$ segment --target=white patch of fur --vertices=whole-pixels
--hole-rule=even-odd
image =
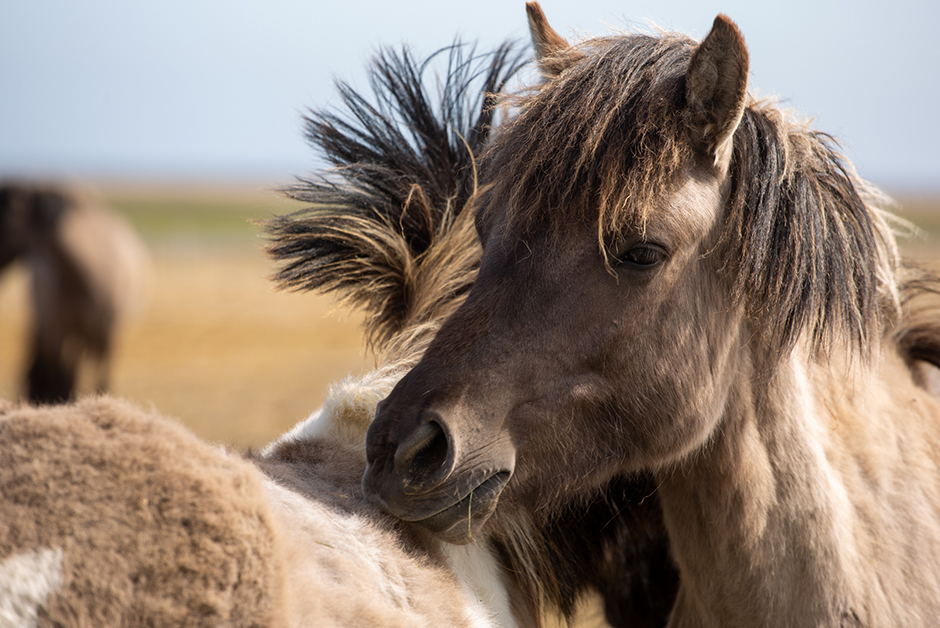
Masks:
[[[511,610],[509,598],[499,565],[485,541],[479,540],[473,543],[461,546],[442,543],[442,549],[452,568],[467,599],[476,604],[474,611],[475,617],[491,617],[491,622],[503,628],[516,628],[516,622]],[[478,619],[474,624],[475,627],[488,624]]]
[[[17,554],[0,563],[0,626],[12,628],[25,628],[36,626],[38,611],[46,602],[50,594],[57,590],[61,583],[63,553],[61,549],[57,548]]]

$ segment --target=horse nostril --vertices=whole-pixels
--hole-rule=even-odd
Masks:
[[[406,441],[400,444],[395,455],[395,469],[407,488],[417,489],[438,474],[447,461],[449,449],[448,439],[442,427],[435,421],[429,421],[420,426]]]

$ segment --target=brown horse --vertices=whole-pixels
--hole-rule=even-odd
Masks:
[[[95,368],[94,385],[98,392],[106,391],[109,383],[109,365],[116,327],[123,316],[140,302],[148,272],[148,255],[142,242],[124,220],[90,195],[58,185],[9,180],[0,186],[0,270],[18,258],[26,264],[31,276],[33,317],[25,378],[28,398],[33,403],[63,402],[74,398],[80,364],[86,359]]]
[[[538,523],[580,502],[622,474],[652,473],[682,583],[669,621],[676,626],[810,626],[929,625],[940,616],[940,405],[923,384],[940,362],[940,309],[934,299],[940,283],[901,265],[882,196],[859,179],[830,138],[748,94],[748,53],[738,27],[721,15],[701,44],[677,34],[624,34],[569,44],[549,27],[536,3],[529,3],[530,22],[543,81],[514,101],[517,113],[500,130],[484,157],[475,221],[484,248],[478,276],[466,301],[445,323],[420,361],[381,404],[368,433],[364,491],[387,511],[456,543],[525,514]]]

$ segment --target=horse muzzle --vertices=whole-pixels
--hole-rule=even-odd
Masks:
[[[363,494],[372,502],[393,516],[420,526],[444,541],[461,545],[471,542],[495,510],[500,495],[510,478],[514,467],[514,450],[508,442],[482,445],[478,441],[478,434],[463,434],[451,432],[442,414],[431,410],[408,413],[418,418],[410,421],[392,413],[392,406],[382,401],[367,436],[367,466],[362,482]]]

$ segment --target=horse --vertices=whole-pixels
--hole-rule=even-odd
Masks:
[[[85,358],[91,363],[95,391],[104,393],[109,387],[111,357],[116,329],[120,321],[142,303],[149,274],[149,257],[145,246],[127,222],[93,196],[60,185],[10,180],[0,185],[0,270],[15,260],[23,260],[31,273],[32,320],[25,377],[27,398],[34,403],[60,403],[74,399],[80,365]]]
[[[623,33],[570,43],[551,28],[536,2],[526,5],[540,73],[537,83],[508,100],[516,112],[503,123],[480,159],[480,189],[472,202],[483,251],[476,280],[463,303],[443,324],[419,362],[382,401],[368,430],[363,490],[377,506],[452,543],[466,542],[521,516],[539,522],[589,499],[616,477],[649,474],[680,578],[669,626],[855,626],[932,624],[940,614],[940,402],[930,388],[940,365],[940,279],[901,260],[895,242],[906,226],[891,214],[886,197],[859,177],[831,137],[748,90],[749,56],[742,34],[728,16],[719,15],[701,42],[676,33]]]

